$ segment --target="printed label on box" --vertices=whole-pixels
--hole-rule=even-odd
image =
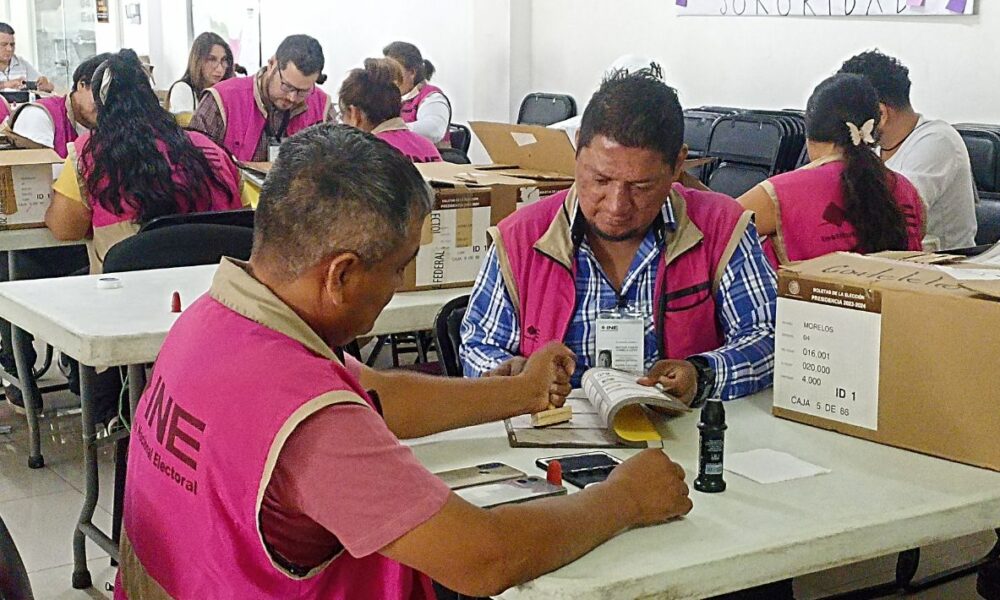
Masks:
[[[484,206],[433,211],[425,224],[422,234],[422,242],[416,261],[416,286],[427,286],[470,281],[475,281],[486,253],[487,230],[491,223],[491,207]]]
[[[779,297],[777,305],[774,399],[774,406],[872,430],[878,430],[878,394],[881,324],[881,314]]]
[[[39,223],[44,222],[44,215],[51,201],[52,185],[52,166],[48,164],[22,165],[3,168],[2,182],[0,182],[0,193],[2,193],[2,214],[0,214],[0,226]]]

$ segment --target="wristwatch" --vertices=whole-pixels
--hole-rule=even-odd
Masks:
[[[695,368],[697,375],[697,386],[695,396],[690,405],[691,408],[700,408],[708,399],[709,393],[715,382],[715,372],[708,359],[702,356],[692,356],[687,359]]]

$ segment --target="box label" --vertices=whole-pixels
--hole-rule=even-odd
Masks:
[[[881,314],[780,297],[777,304],[777,318],[775,362],[774,406],[788,410],[873,430],[878,430],[878,394],[881,324]]]
[[[52,187],[52,167],[49,163],[35,165],[19,165],[0,169],[0,190],[2,209],[0,213],[0,226],[39,223],[43,222],[46,211],[51,201]]]
[[[491,206],[482,206],[432,211],[424,226],[422,233],[422,244],[416,259],[416,286],[426,286],[475,281],[486,253],[487,230],[491,223]]]

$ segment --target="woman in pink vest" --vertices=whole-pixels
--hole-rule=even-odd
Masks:
[[[364,68],[352,69],[339,90],[339,109],[344,123],[373,134],[393,146],[415,163],[440,162],[442,158],[436,147],[429,140],[410,130],[399,114],[400,106],[399,86],[403,77],[402,70],[398,63],[389,59],[370,58],[365,60]]]
[[[166,104],[167,110],[176,115],[179,123],[186,126],[197,107],[204,91],[220,82],[235,77],[233,53],[228,43],[218,34],[211,32],[204,32],[195,38],[190,53],[186,70],[183,76],[170,87]]]
[[[201,133],[183,131],[160,105],[136,54],[126,48],[97,68],[92,85],[98,112],[97,126],[73,144],[61,175],[54,185],[54,196],[45,220],[55,237],[64,240],[77,240],[93,235],[89,246],[92,272],[101,272],[104,257],[111,246],[137,232],[140,225],[160,216],[181,213],[240,208],[237,167],[220,148]]]
[[[439,147],[450,147],[449,127],[452,116],[452,108],[449,100],[441,89],[429,83],[436,69],[429,60],[424,59],[419,49],[415,45],[405,42],[397,41],[391,43],[383,49],[384,56],[398,62],[403,68],[403,81],[400,87],[402,94],[402,105],[400,115],[413,131],[423,136]]]
[[[752,189],[739,199],[743,206],[755,212],[758,232],[767,238],[763,247],[773,266],[806,260],[837,251],[871,253],[888,250],[920,250],[925,227],[925,210],[916,188],[904,177],[887,169],[873,151],[880,115],[878,95],[870,83],[861,76],[840,74],[823,81],[815,90],[808,103],[806,116],[807,146],[811,163],[799,170],[775,176]]]

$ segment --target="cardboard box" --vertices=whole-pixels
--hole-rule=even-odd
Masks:
[[[32,149],[28,150],[9,150],[0,152],[0,229],[8,229],[44,227],[44,216],[51,202],[52,195],[53,173],[52,165],[62,163],[62,159],[52,149]]]
[[[880,443],[1000,471],[1000,352],[996,343],[1000,324],[1000,271],[987,265],[955,264],[940,266],[950,258],[918,253],[888,253],[867,257],[839,252],[780,270],[775,364],[774,415]]]

